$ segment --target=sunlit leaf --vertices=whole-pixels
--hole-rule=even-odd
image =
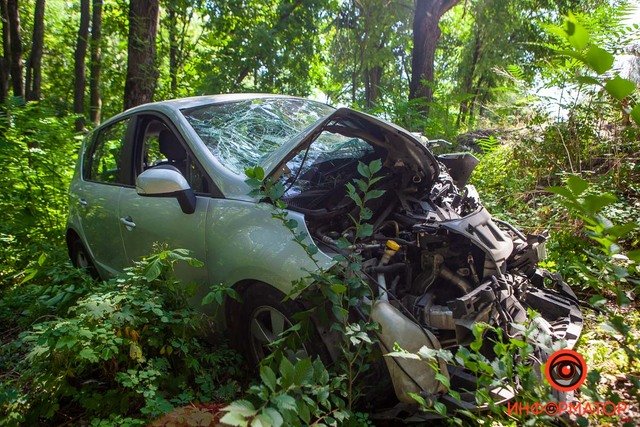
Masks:
[[[622,100],[635,91],[635,84],[631,81],[627,79],[621,78],[620,76],[616,76],[605,84],[605,88],[610,95],[619,100]]]
[[[589,34],[585,28],[578,22],[575,16],[571,13],[569,13],[565,21],[565,25],[564,29],[566,34],[567,39],[572,46],[577,49],[581,50],[585,48],[589,42]]]
[[[585,55],[585,62],[588,66],[599,74],[602,74],[608,71],[612,67],[614,60],[614,56],[607,51],[599,47],[594,46],[590,47]]]

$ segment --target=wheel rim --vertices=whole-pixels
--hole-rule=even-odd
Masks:
[[[88,269],[90,265],[89,259],[83,249],[79,248],[78,247],[76,254],[76,264],[78,268],[83,269]]]
[[[250,330],[252,352],[257,362],[261,360],[271,353],[270,344],[280,338],[280,334],[292,326],[291,322],[287,319],[285,315],[275,308],[268,306],[261,306],[256,309],[251,317]],[[286,349],[285,353],[289,359],[297,359],[305,357],[309,355],[303,345],[300,349]]]

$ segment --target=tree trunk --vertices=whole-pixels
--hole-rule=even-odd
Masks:
[[[178,53],[178,44],[177,35],[178,27],[177,16],[174,5],[169,5],[168,10],[169,56],[170,89],[172,96],[176,97],[177,91]]]
[[[0,102],[4,102],[8,96],[9,92],[9,85],[10,67],[11,63],[10,56],[11,48],[10,37],[8,21],[9,21],[8,17],[7,0],[0,0],[0,18],[2,21],[2,32],[3,56],[0,60]]]
[[[89,0],[81,0],[80,18],[74,62],[75,60],[74,73],[75,77],[74,88],[74,113],[84,116],[84,96],[86,83],[85,68],[85,62],[88,40],[88,34],[90,15],[90,7]],[[84,119],[81,117],[76,120],[76,130],[81,131],[84,127]]]
[[[441,16],[454,6],[460,0],[416,0],[414,15],[413,30],[412,75],[410,85],[409,99],[423,98],[426,102],[423,111],[428,113],[428,104],[433,98],[434,66],[436,47],[441,34],[438,24]]]
[[[42,74],[41,70],[44,36],[44,24],[45,0],[36,0],[34,12],[34,21],[33,28],[32,47],[28,62],[26,74],[26,100],[39,100],[41,97],[41,82]]]
[[[159,7],[158,0],[130,0],[128,48],[128,61],[124,99],[124,108],[128,109],[138,105],[152,101],[158,74],[155,62],[156,51],[155,43],[158,25]]]
[[[366,108],[373,108],[376,104],[379,97],[379,89],[382,76],[383,70],[382,66],[374,66],[365,70],[365,104]]]
[[[101,37],[102,15],[102,0],[93,0],[92,7],[91,39],[90,52],[90,120],[96,125],[100,124],[101,116],[101,101],[100,84],[101,62]]]
[[[22,55],[23,51],[22,46],[18,0],[7,0],[7,9],[10,43],[11,48],[10,53],[11,60],[10,69],[11,78],[14,96],[24,98],[23,64]]]
[[[477,32],[474,36],[474,49],[472,55],[471,62],[464,76],[462,84],[461,93],[465,95],[465,99],[460,102],[459,113],[456,122],[456,126],[467,122],[471,117],[468,116],[472,102],[474,102],[475,97],[472,97],[473,85],[473,80],[475,75],[475,71],[479,60],[482,46],[480,36]]]

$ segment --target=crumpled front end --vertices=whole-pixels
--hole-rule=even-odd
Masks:
[[[467,154],[452,154],[437,159],[407,132],[369,116],[340,109],[300,138],[294,149],[271,169],[271,177],[282,179],[285,189],[283,200],[291,210],[303,213],[311,237],[322,252],[331,256],[353,250],[362,260],[362,271],[374,291],[373,300],[361,302],[370,305],[373,320],[380,324],[379,336],[383,354],[392,352],[396,343],[412,354],[423,348],[454,350],[472,343],[474,326],[483,323],[502,329],[507,337],[516,335],[522,323],[533,321],[539,337],[546,336],[547,341],[573,347],[581,333],[582,319],[576,296],[561,278],[538,268],[538,262],[544,254],[545,235],[526,235],[506,222],[495,219],[483,206],[475,187],[465,184],[478,160]],[[396,397],[405,405],[415,403],[412,394],[449,399],[435,373],[424,361],[385,356]],[[369,200],[371,234],[365,237],[357,234],[353,222],[360,212],[346,188],[361,177],[359,165],[380,160],[373,188],[379,195]],[[453,388],[464,389],[473,385],[474,380],[466,371],[438,362],[440,372]],[[514,390],[496,390],[498,400],[513,397]],[[545,359],[546,351],[540,343],[536,358]],[[471,395],[468,402],[457,403],[473,407],[475,401]],[[531,310],[540,313],[536,319],[529,319]]]

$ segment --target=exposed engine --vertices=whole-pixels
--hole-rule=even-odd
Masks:
[[[544,248],[545,235],[525,235],[505,222],[494,220],[483,206],[474,187],[465,184],[477,160],[469,154],[452,154],[433,158],[435,173],[430,177],[406,159],[409,155],[389,148],[401,146],[401,142],[391,140],[398,137],[366,124],[358,124],[352,119],[350,128],[330,122],[323,130],[344,135],[361,142],[359,150],[351,149],[352,155],[337,155],[341,149],[324,150],[303,168],[308,153],[301,150],[302,161],[294,165],[300,171],[285,183],[287,190],[284,200],[290,208],[304,213],[308,227],[317,245],[328,254],[343,251],[337,241],[346,239],[351,245],[346,250],[359,252],[364,259],[363,268],[381,299],[387,300],[434,334],[442,347],[467,344],[471,338],[472,325],[480,321],[502,326],[508,333],[512,323],[525,321],[528,306],[543,314],[541,327],[558,339],[566,339],[571,346],[579,336],[582,322],[570,322],[577,301],[574,294],[562,280],[538,269],[537,263]],[[382,177],[372,188],[385,191],[383,195],[366,204],[371,211],[372,237],[356,239],[353,219],[358,217],[358,208],[345,190],[345,185],[360,177],[357,170],[358,162],[367,163],[376,158],[382,159],[383,167],[376,176]],[[363,149],[363,140],[371,146]],[[332,154],[323,158],[326,151]]]
[[[283,199],[290,209],[303,213],[312,238],[325,254],[358,253],[362,259],[362,274],[377,295],[371,303],[371,317],[380,325],[379,342],[383,352],[389,353],[396,343],[409,352],[417,353],[423,346],[434,349],[468,345],[473,339],[473,328],[479,321],[499,327],[510,337],[518,334],[518,325],[527,320],[529,307],[541,315],[533,320],[538,334],[553,342],[564,340],[567,347],[573,347],[582,330],[582,318],[575,295],[561,278],[536,267],[544,252],[545,235],[525,235],[508,223],[494,219],[483,206],[475,188],[466,184],[478,159],[468,154],[450,154],[436,157],[417,139],[396,126],[348,109],[340,109],[303,135],[291,155],[275,167],[274,178],[280,178],[285,190]],[[397,398],[404,404],[413,404],[412,392],[451,400],[432,372],[420,360],[384,357]],[[365,190],[377,192],[366,203],[365,221],[372,227],[366,237],[359,235],[353,221],[363,213],[353,199]],[[469,390],[474,387],[474,379],[460,370],[450,369],[439,359],[440,371],[461,388]],[[362,177],[362,165],[381,159],[381,168],[369,182],[355,182]],[[490,392],[503,401],[513,397],[513,390],[500,387]],[[545,345],[537,347],[537,364],[546,359]],[[491,358],[492,346],[488,340],[482,352]],[[475,400],[470,394],[468,404]]]

